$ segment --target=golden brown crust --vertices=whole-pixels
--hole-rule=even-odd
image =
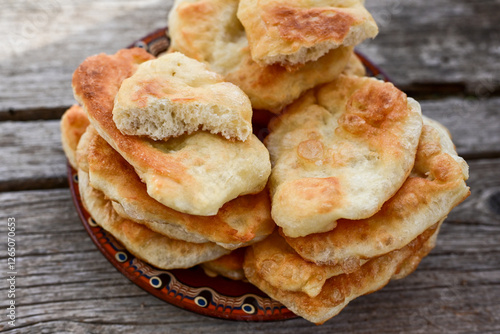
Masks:
[[[312,297],[318,295],[321,291],[323,285],[328,278],[344,273],[344,269],[339,266],[324,266],[305,261],[300,255],[295,252],[278,233],[274,233],[264,240],[251,246],[255,259],[253,265],[255,269],[259,274],[261,278],[271,285],[282,290],[291,291],[301,291]]]
[[[272,298],[282,303],[293,312],[309,321],[319,324],[323,323],[340,312],[350,301],[362,295],[374,292],[387,284],[392,277],[398,273],[405,264],[405,260],[411,257],[413,262],[417,261],[417,256],[423,256],[424,252],[419,251],[422,247],[426,247],[427,240],[437,233],[437,223],[403,248],[396,250],[367,262],[357,270],[348,274],[340,274],[327,279],[318,296],[312,297],[301,291],[288,291],[272,285],[261,275],[261,270],[257,265],[257,254],[254,249],[258,244],[248,248],[245,257],[244,268],[247,279]]]
[[[245,248],[239,248],[226,255],[214,260],[202,263],[201,266],[204,270],[206,274],[212,277],[219,275],[235,280],[242,280],[245,278],[244,275],[243,264],[244,260]]]
[[[296,237],[333,230],[337,219],[363,219],[371,216],[381,208],[382,204],[396,192],[409,174],[413,165],[422,125],[422,119],[419,105],[392,85],[372,78],[342,75],[333,82],[309,91],[287,108],[280,117],[274,119],[269,123],[270,134],[265,138],[265,143],[270,152],[273,165],[270,186],[272,201],[272,217],[287,236]]]
[[[396,280],[404,278],[412,273],[416,270],[423,258],[427,256],[434,248],[436,244],[439,231],[446,217],[438,223],[438,227],[436,232],[427,240],[421,248],[417,250],[414,254],[407,258],[403,261],[398,269],[391,279]]]
[[[464,181],[468,178],[466,162],[457,156],[452,146],[451,140],[445,133],[441,136],[435,123],[430,123],[428,119],[424,117],[424,124],[417,151],[415,164],[411,175],[393,197],[389,199],[375,215],[362,220],[352,220],[342,219],[338,220],[336,228],[330,232],[312,234],[307,236],[295,238],[285,237],[288,243],[303,257],[314,262],[324,264],[340,264],[372,258],[402,247],[424,231],[435,221],[447,215],[451,209],[466,198],[470,192]]]
[[[342,47],[331,51],[314,62],[309,62],[297,69],[290,71],[285,67],[278,65],[271,65],[263,67],[254,62],[248,53],[243,57],[240,66],[226,74],[226,80],[239,86],[250,98],[253,107],[257,109],[265,109],[277,114],[287,105],[291,103],[305,91],[315,86],[329,82],[336,78],[343,70],[347,64],[352,51],[352,47]]]
[[[78,174],[79,178],[79,186],[80,192],[84,206],[98,224],[104,229],[113,235],[126,249],[137,257],[161,269],[167,269],[188,268],[203,262],[210,261],[228,253],[229,251],[213,243],[196,244],[169,238],[154,232],[142,225],[120,217],[113,209],[111,202],[105,198],[102,192],[96,190],[91,187],[88,181],[88,174],[79,168]]]
[[[237,15],[245,29],[248,39],[253,60],[263,66],[280,63],[282,65],[295,65],[315,61],[328,52],[341,46],[353,46],[370,37],[374,37],[378,33],[378,29],[373,19],[360,1],[344,1],[340,2],[335,0],[318,2],[309,0],[286,1],[282,0],[241,0],[238,9]]]
[[[179,51],[194,59],[208,63],[212,70],[223,75],[226,80],[240,87],[249,97],[254,109],[263,109],[278,113],[285,106],[297,98],[305,91],[317,85],[328,82],[336,78],[346,66],[352,51],[352,47],[341,47],[326,54],[317,60],[298,67],[291,66],[287,68],[279,65],[267,66],[261,66],[252,59],[245,32],[236,16],[239,0],[199,0],[193,1],[177,0],[169,16],[169,31],[172,43],[169,51]]]
[[[367,138],[376,138],[377,141],[383,139],[383,145],[390,145],[393,141],[395,137],[389,135],[385,135],[396,123],[404,121],[408,114],[408,104],[406,94],[390,84],[383,84],[377,81],[369,81],[364,85],[355,91],[348,100],[345,107],[346,111],[338,121],[340,128],[352,134],[365,136]],[[339,85],[344,84],[340,80]]]
[[[114,56],[99,55],[86,59],[75,72],[73,78],[73,86],[76,99],[80,101],[97,132],[130,163],[147,186],[149,195],[166,205],[178,211],[199,215],[215,215],[223,204],[241,195],[258,193],[264,189],[270,170],[270,164],[267,151],[260,141],[253,134],[244,142],[231,142],[219,136],[204,132],[200,132],[175,138],[164,142],[157,142],[136,136],[124,135],[117,129],[112,117],[113,101],[123,80],[131,76],[137,68],[138,64],[153,58],[142,49],[119,50]]]
[[[94,131],[90,131],[91,135],[88,150],[88,158],[90,181],[93,187],[101,191],[111,200],[116,202],[121,209],[119,213],[135,221],[146,224],[149,228],[163,234],[165,230],[168,236],[192,242],[203,242],[212,241],[226,248],[233,249],[262,239],[273,231],[275,225],[270,216],[270,201],[266,190],[258,194],[241,196],[227,203],[218,211],[217,215],[208,217],[191,215],[179,212],[167,207],[150,197],[147,193],[146,185],[142,183],[132,166],[125,161],[107,142]],[[171,234],[180,229],[184,232],[182,237],[179,233]],[[171,229],[170,234],[166,225],[170,225]]]
[[[114,55],[99,54],[99,55],[87,58],[76,70],[73,75],[72,84],[75,97],[83,102],[82,105],[88,114],[93,118],[102,122],[102,127],[110,131],[110,136],[116,136],[114,132],[118,132],[111,117],[109,117],[109,111],[113,109],[114,98],[123,80],[131,76],[136,70],[139,64],[149,60],[154,59],[154,57],[141,48],[134,48],[133,49],[121,50]],[[133,145],[130,141],[127,141],[123,144]]]
[[[102,136],[109,142],[114,144],[119,151],[142,152],[145,143],[133,136],[124,136],[116,127],[112,118],[112,112],[114,104],[114,99],[121,85],[122,81],[131,76],[136,70],[139,64],[155,58],[143,49],[137,48],[118,51],[115,55],[100,54],[86,59],[74,72],[72,82],[75,98],[80,101],[93,125],[100,134],[106,134]],[[143,170],[152,168],[174,178],[179,182],[185,170],[178,160],[168,161],[167,165],[163,166],[163,162],[158,155],[145,154],[142,159],[138,159],[138,168]]]
[[[313,8],[298,8],[285,5],[280,5],[270,8],[261,15],[266,27],[276,27],[280,37],[285,40],[293,42],[297,41],[311,45],[322,42],[326,40],[332,40],[339,44],[344,40],[350,28],[355,22],[355,17],[348,13],[333,9]]]
[[[76,151],[78,143],[81,137],[89,124],[88,118],[83,110],[80,106],[75,104],[67,110],[62,116],[60,125],[61,131],[61,139],[64,152],[71,166],[76,169],[77,168]]]
[[[206,64],[199,62],[177,52],[167,54],[159,58],[141,64],[132,76],[124,80],[114,100],[113,119],[119,130],[124,134],[146,136],[155,140],[162,140],[202,130],[221,135],[230,140],[236,139],[245,141],[252,132],[252,108],[249,99],[241,89],[234,85],[224,81],[222,76],[209,70]]]

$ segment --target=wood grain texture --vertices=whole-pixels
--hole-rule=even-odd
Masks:
[[[59,120],[49,121],[13,122],[0,122],[0,191],[34,189],[61,187],[66,185],[66,159],[62,149],[60,137]]]
[[[0,122],[0,191],[36,189],[62,187],[66,185],[66,161],[61,146],[59,124],[57,119],[48,121],[10,122]],[[499,129],[500,119],[500,98],[470,100],[455,98],[446,99],[421,101],[423,113],[441,122],[449,128],[453,136],[459,154],[466,158],[489,157],[500,157],[500,133]]]
[[[0,51],[0,75],[3,79],[0,83],[0,119],[10,116],[14,118],[47,111],[71,105],[73,100],[70,84],[72,72],[86,57],[101,52],[112,53],[154,30],[167,24],[167,15],[173,0],[123,1],[106,0],[102,1],[89,0],[76,2],[68,0],[45,0],[33,3],[27,1],[7,0],[0,3],[0,31],[5,32],[6,45]],[[401,88],[414,92],[419,91],[449,93],[468,93],[482,97],[498,94],[500,67],[498,56],[500,36],[495,26],[500,20],[500,4],[495,0],[467,1],[436,0],[431,2],[392,0],[380,0],[366,2],[380,26],[380,34],[372,41],[365,42],[359,49],[385,70]]]
[[[500,159],[470,161],[471,176],[468,182],[472,189],[472,195],[452,211],[442,228],[436,249],[422,262],[417,271],[405,279],[392,282],[382,290],[355,300],[338,316],[319,327],[300,319],[269,323],[249,323],[226,321],[201,316],[169,305],[149,295],[130,282],[109,264],[92,243],[80,222],[67,189],[36,191],[8,192],[0,194],[0,220],[5,221],[7,217],[16,217],[18,273],[16,302],[18,306],[18,327],[12,331],[3,318],[0,324],[7,333],[38,333],[47,332],[70,333],[150,333],[154,331],[169,333],[201,333],[205,332],[266,333],[270,331],[278,333],[309,333],[313,330],[319,333],[344,332],[367,333],[379,332],[390,333],[460,333],[500,331],[500,223],[500,215],[488,203],[491,197],[500,193]],[[0,224],[0,235],[6,235],[6,224]],[[2,278],[0,288],[6,287],[6,282]],[[6,306],[4,301],[0,301],[0,308]]]
[[[456,1],[380,0],[366,1],[379,25],[380,33],[375,40],[364,43],[359,49],[388,73],[398,86],[420,100],[423,113],[440,121],[450,129],[459,152],[469,163],[471,196],[452,211],[442,228],[436,248],[407,279],[392,282],[382,290],[355,300],[339,315],[322,326],[315,326],[301,319],[269,323],[250,323],[226,321],[205,317],[174,307],[144,292],[115,270],[93,244],[80,223],[66,185],[66,161],[61,148],[58,117],[73,100],[70,84],[73,71],[87,56],[101,52],[112,53],[167,23],[167,13],[174,0],[83,0],[78,2],[67,0],[5,0],[0,3],[0,36],[4,43],[0,51],[0,206],[0,246],[6,250],[7,217],[16,217],[17,266],[18,272],[16,284],[17,327],[11,329],[4,315],[0,317],[0,333],[280,333],[500,333],[500,96],[500,33],[497,27],[500,20],[500,2],[496,0]],[[7,254],[3,251],[0,257],[0,309],[7,306],[6,290]]]
[[[488,158],[500,157],[500,98],[449,98],[445,99],[424,100],[420,101],[423,114],[437,120],[447,127],[452,135],[455,144],[460,155],[467,159]]]
[[[169,0],[123,1],[108,0],[104,1],[86,0],[77,2],[69,0],[44,0],[35,2],[27,1],[8,0],[0,2],[0,26],[5,44],[0,50],[0,75],[3,79],[0,84],[0,110],[13,113],[17,110],[40,110],[40,108],[57,108],[71,105],[74,101],[71,88],[72,73],[86,57],[103,52],[114,53],[119,49],[127,46],[137,39],[157,29],[166,25],[168,11],[173,1]]]
[[[489,96],[495,92],[498,93],[500,68],[498,48],[500,39],[500,33],[496,27],[500,21],[500,3],[495,0],[461,1],[438,0],[430,2],[415,0],[385,0],[381,1],[367,1],[366,6],[374,16],[381,33],[373,40],[363,44],[360,49],[387,72],[397,85],[406,90],[416,90],[428,88],[427,92],[439,92],[439,86],[450,88],[464,88],[468,93],[479,96]],[[428,87],[432,83],[434,87]]]

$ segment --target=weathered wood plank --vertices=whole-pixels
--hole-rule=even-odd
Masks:
[[[59,123],[58,119],[50,121],[14,122],[0,122],[0,191],[48,188],[66,186],[66,161],[61,145]]]
[[[450,99],[426,100],[420,101],[423,114],[439,121],[449,129],[452,135],[455,144],[460,155],[467,159],[481,157],[485,158],[494,157],[499,157],[500,145],[500,98],[480,99],[448,98]]]
[[[35,2],[8,0],[0,3],[0,31],[6,31],[6,44],[0,51],[0,111],[5,115],[20,109],[21,116],[41,114],[42,110],[71,105],[73,100],[70,84],[72,72],[86,56],[102,52],[111,53],[167,23],[167,14],[173,1],[150,0],[141,2],[108,0],[104,1],[89,0],[76,2],[67,0],[48,0]],[[359,49],[387,72],[401,88],[417,92],[422,90],[427,92],[462,93],[465,88],[469,93],[484,97],[498,93],[500,68],[498,53],[500,40],[498,32],[495,28],[500,19],[499,3],[495,0],[467,1],[436,0],[431,2],[391,0],[367,1],[367,6],[373,13],[380,27],[380,34],[372,41],[364,43]],[[434,84],[429,89],[426,84]]]
[[[152,31],[166,25],[168,11],[173,1],[148,0],[144,1],[119,1],[109,0],[105,1],[87,0],[78,2],[66,0],[47,0],[35,2],[27,1],[7,0],[0,3],[0,31],[4,32],[4,46],[0,51],[0,75],[3,79],[0,85],[0,107],[2,111],[61,107],[73,104],[71,77],[74,70],[88,56],[102,52],[113,53]]]
[[[366,6],[373,14],[380,28],[380,34],[373,40],[363,44],[359,49],[365,53],[376,63],[383,68],[400,87],[410,90],[422,90],[426,84],[452,84],[443,86],[446,90],[452,87],[458,88],[464,87],[469,93],[480,96],[490,96],[494,91],[498,93],[500,68],[498,61],[499,33],[496,27],[500,19],[500,4],[497,0],[461,1],[438,0],[430,2],[424,2],[416,0],[385,0],[383,1],[367,1]],[[439,94],[439,87],[430,87]]]
[[[310,333],[352,332],[361,333],[499,333],[500,326],[500,159],[470,161],[472,196],[452,211],[441,231],[437,247],[409,278],[391,283],[381,291],[355,300],[338,316],[319,328],[301,319],[275,323],[243,323],[207,318],[171,306],[147,294],[114,269],[97,250],[80,224],[67,189],[7,192],[13,190],[65,187],[66,164],[60,144],[58,120],[43,122],[0,122],[0,192],[0,235],[6,236],[6,217],[16,217],[18,274],[16,285],[18,328],[9,328],[5,317],[0,317],[0,331],[8,333],[191,333],[195,332]],[[460,155],[471,158],[500,157],[500,113],[498,53],[500,42],[497,26],[500,16],[498,0],[456,1],[379,0],[366,2],[382,28],[376,40],[359,47],[369,57],[387,71],[399,87],[432,100],[421,101],[423,112],[449,126]],[[0,48],[0,120],[55,119],[73,102],[70,85],[71,73],[85,57],[100,52],[112,53],[149,32],[166,24],[166,14],[173,0],[119,1],[112,0],[96,1],[43,0],[38,2],[8,0],[0,3],[0,26],[5,47]],[[0,290],[5,293],[6,253],[0,254]],[[0,308],[5,309],[7,299],[0,297]],[[463,99],[464,94],[476,95],[479,99]]]
[[[59,125],[58,119],[48,121],[10,122],[0,122],[0,191],[64,187],[66,183],[66,161],[61,147]],[[423,113],[440,121],[450,129],[459,153],[466,158],[473,157],[500,157],[500,111],[500,98],[471,100],[455,98],[448,99],[421,101]]]
[[[216,332],[288,333],[292,330],[298,333],[309,333],[313,330],[319,333],[344,332],[369,333],[377,332],[392,333],[445,333],[500,332],[500,211],[490,204],[492,198],[500,195],[500,159],[470,161],[470,178],[468,182],[472,190],[470,198],[453,210],[441,231],[436,249],[422,262],[417,271],[405,279],[393,282],[382,290],[354,301],[339,315],[322,326],[317,327],[301,319],[270,323],[241,323],[208,318],[179,309],[150,296],[117,272],[97,250],[84,230],[74,209],[68,188],[39,191],[8,192],[0,194],[0,220],[5,221],[7,217],[16,217],[18,272],[16,302],[19,328],[11,330],[3,317],[0,322],[6,332],[38,333],[43,332],[80,333],[147,333],[158,331],[170,333]],[[6,224],[0,224],[0,235],[6,235]],[[0,288],[5,288],[6,281],[1,279]],[[2,309],[5,302],[0,299]]]
[[[459,206],[455,208],[449,218],[463,226],[462,228],[479,225],[490,226],[494,228],[498,227],[500,216],[500,167],[496,165],[499,160],[480,160],[476,161],[468,161],[469,165],[470,177],[467,183],[471,188],[472,195]],[[457,245],[460,249],[470,244],[470,240],[463,240],[463,244]],[[477,227],[474,231],[478,230]]]
[[[5,121],[21,121],[44,120],[50,120],[59,119],[63,114],[65,110],[67,110],[69,106],[64,107],[48,108],[34,108],[18,110],[11,109],[2,111],[0,111],[0,122]]]

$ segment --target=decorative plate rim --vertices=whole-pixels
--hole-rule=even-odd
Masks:
[[[174,306],[199,314],[215,318],[238,321],[257,321],[261,322],[278,321],[297,318],[297,316],[280,303],[272,299],[251,284],[240,281],[235,281],[219,276],[215,278],[207,276],[199,266],[188,269],[164,270],[156,268],[138,259],[127,251],[112,235],[101,228],[92,218],[83,206],[78,186],[77,172],[68,162],[67,167],[67,176],[74,204],[83,226],[98,249],[114,267],[132,282],[150,294]],[[164,27],[156,30],[131,44],[127,48],[140,47],[156,56],[165,51],[169,47],[168,28]],[[367,70],[367,75],[386,81],[390,81],[387,75],[360,52],[355,52]],[[257,135],[261,140],[264,135],[267,122],[273,115],[267,114],[260,114],[258,125],[262,127]],[[221,290],[221,286],[217,287],[213,285],[222,282],[230,285],[229,289],[236,288],[246,292],[235,292],[231,295]],[[187,285],[186,280],[191,275],[199,275],[196,284]],[[200,279],[208,284],[199,284]]]
[[[234,281],[221,276],[213,277],[207,276],[199,266],[187,269],[165,270],[157,268],[138,259],[127,251],[113,236],[98,225],[83,206],[78,186],[78,173],[68,162],[67,167],[67,175],[74,204],[83,226],[98,249],[114,267],[132,282],[150,294],[170,304],[195,313],[221,319],[244,321],[276,321],[296,318],[297,316],[280,303],[273,300],[251,284],[240,281]],[[193,281],[207,280],[209,284],[187,284],[186,279],[191,275],[199,276]],[[235,287],[245,291],[234,292],[235,296],[220,290],[227,290]],[[229,284],[230,288],[224,288],[215,284]]]

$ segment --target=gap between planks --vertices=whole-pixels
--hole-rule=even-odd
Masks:
[[[430,83],[414,83],[410,85],[398,87],[409,96],[419,101],[433,100],[451,98],[478,99],[483,97],[468,91],[466,83],[444,83],[440,84]],[[70,106],[61,106],[63,107],[45,108],[42,107],[38,108],[14,109],[0,110],[0,122],[7,121],[22,121],[45,120],[51,120],[60,119],[63,114]],[[500,97],[500,88],[488,92],[488,98]]]

